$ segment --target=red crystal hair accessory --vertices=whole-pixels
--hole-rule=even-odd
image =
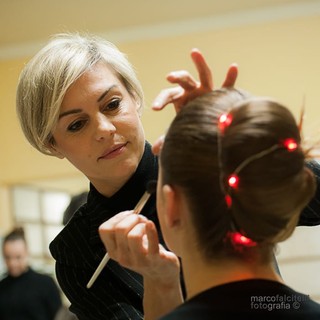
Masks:
[[[230,195],[228,194],[226,194],[225,197],[225,201],[227,205],[228,208],[230,208],[232,204],[232,199]]]
[[[233,188],[237,188],[238,187],[239,179],[238,175],[234,174],[233,174],[231,175],[230,175],[228,179],[228,183],[229,187]]]
[[[229,126],[231,124],[232,120],[232,116],[230,114],[226,113],[223,114],[219,117],[218,126],[221,132],[223,132],[225,128]]]
[[[293,151],[297,149],[298,147],[298,143],[292,138],[288,138],[284,140],[283,143],[282,143],[285,148],[289,151]]]
[[[239,232],[230,232],[229,237],[230,235],[231,241],[232,243],[237,246],[250,247],[256,246],[257,243],[251,239],[243,235]]]
[[[231,175],[229,175],[227,180],[228,190],[224,188],[223,178],[221,179],[222,183],[222,190],[225,190],[225,196],[224,199],[226,204],[228,208],[231,208],[233,200],[231,194],[230,196],[230,191],[238,188],[239,184],[239,172],[245,167],[252,162],[265,156],[279,149],[284,148],[289,152],[295,151],[299,146],[296,140],[292,138],[286,138],[278,143],[249,157],[243,161],[238,165]],[[227,235],[231,242],[235,247],[240,250],[245,247],[252,247],[257,245],[257,242],[256,242],[242,234],[241,232],[237,231],[230,231]],[[219,117],[218,122],[218,128],[221,134],[223,134],[225,130],[232,122],[232,115],[228,113],[224,113]],[[221,162],[221,137],[218,133],[218,146],[219,158]],[[239,228],[236,228],[233,220],[232,227],[233,230],[237,230]]]

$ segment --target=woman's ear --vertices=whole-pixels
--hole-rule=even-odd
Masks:
[[[52,155],[60,159],[64,159],[65,158],[64,155],[63,155],[58,151],[54,148],[52,148],[51,151]]]
[[[180,212],[181,206],[180,202],[181,198],[177,189],[173,189],[170,185],[164,185],[163,188],[164,205],[165,215],[165,221],[168,227],[168,228],[172,228],[176,227],[180,225]]]
[[[62,153],[58,151],[54,143],[54,141],[51,141],[47,143],[46,146],[50,151],[52,155],[53,156],[54,156],[60,159],[64,159],[65,157]]]

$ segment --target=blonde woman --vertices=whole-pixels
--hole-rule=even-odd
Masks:
[[[131,65],[124,54],[108,41],[91,35],[63,34],[56,36],[26,64],[20,76],[17,92],[17,111],[23,132],[31,145],[44,154],[67,159],[90,180],[90,190],[87,202],[75,213],[63,230],[50,245],[50,250],[56,262],[56,276],[63,291],[71,303],[70,310],[81,319],[142,319],[144,315],[142,301],[144,286],[140,275],[125,268],[111,260],[90,289],[85,287],[105,254],[105,249],[99,237],[98,230],[99,225],[121,211],[134,208],[140,198],[145,191],[148,181],[157,177],[158,167],[157,157],[151,152],[151,145],[146,141],[141,119],[144,104],[142,88]],[[173,72],[169,77],[170,81],[179,85],[161,93],[153,106],[159,110],[169,102],[173,102],[177,112],[190,99],[212,90],[211,73],[199,51],[195,50],[190,53],[199,73],[200,82],[196,81],[186,72]],[[148,202],[142,213],[159,227],[154,195]],[[232,86],[235,81],[237,73],[236,67],[232,66],[227,75],[225,86]]]

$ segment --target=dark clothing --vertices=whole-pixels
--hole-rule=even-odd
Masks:
[[[320,166],[318,162],[314,161],[310,161],[308,162],[307,163],[307,167],[312,171],[316,178],[317,182],[317,189],[315,195],[312,200],[301,214],[300,219],[298,225],[305,226],[312,226],[319,225],[320,223]]]
[[[53,320],[62,304],[60,293],[56,284],[50,276],[38,273],[29,268],[29,270],[18,277],[8,276],[1,280],[0,285],[0,320]]]
[[[91,184],[87,203],[78,210],[63,230],[53,241],[50,246],[51,253],[56,261],[56,276],[63,291],[71,303],[70,310],[77,315],[80,320],[98,320],[103,319],[114,320],[143,319],[143,309],[142,305],[143,291],[143,285],[141,275],[120,266],[117,262],[110,260],[91,288],[87,290],[86,285],[105,254],[105,248],[99,237],[98,228],[102,223],[121,211],[133,209],[146,189],[148,181],[157,179],[158,169],[158,160],[152,153],[150,144],[146,143],[145,152],[137,170],[128,182],[111,198],[102,197]],[[160,236],[160,241],[163,245],[157,217],[155,196],[151,196],[141,213],[156,223]],[[301,219],[302,224],[305,220],[308,224],[320,224],[320,205],[319,200],[312,211],[306,210],[304,215],[309,216],[313,219],[305,218]]]
[[[157,179],[158,165],[157,158],[152,153],[150,144],[146,144],[145,151],[137,170],[124,187],[113,196],[109,198],[102,196],[91,184],[88,198],[88,202],[77,211],[62,231],[50,245],[51,252],[56,261],[56,275],[60,286],[71,303],[70,310],[77,315],[80,320],[87,319],[93,320],[98,319],[143,319],[142,299],[143,295],[143,288],[142,277],[138,274],[122,267],[116,261],[110,260],[91,288],[87,290],[86,285],[105,254],[105,250],[98,233],[98,228],[102,223],[121,211],[133,209],[145,191],[148,181]],[[155,222],[159,230],[159,225],[156,212],[155,195],[152,194],[141,213]]]
[[[169,314],[159,319],[162,320],[201,320],[242,319],[296,319],[306,319],[311,320],[315,319],[320,320],[320,304],[313,301],[306,295],[297,292],[285,285],[278,282],[267,280],[253,279],[228,283],[211,288],[193,297],[178,307]]]

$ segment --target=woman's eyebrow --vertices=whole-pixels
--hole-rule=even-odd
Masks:
[[[82,112],[82,109],[78,108],[76,109],[69,110],[64,112],[59,115],[59,119],[60,119],[65,116],[72,114],[74,114]],[[113,85],[111,86],[105,90],[97,100],[97,102],[101,102],[106,95],[112,90],[117,87],[118,87],[117,85]]]
[[[71,109],[73,110],[69,110],[60,114],[59,116],[59,120],[60,119],[65,116],[72,114],[74,114],[82,112],[82,109]]]
[[[103,99],[110,91],[116,87],[117,87],[117,85],[113,85],[111,86],[103,93],[102,94],[98,99],[97,102],[101,102],[102,99],[103,101]]]

